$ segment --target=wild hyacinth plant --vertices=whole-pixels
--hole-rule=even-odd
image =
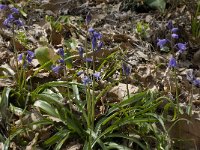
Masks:
[[[10,29],[12,32],[13,38],[12,36],[13,42],[12,40],[13,44],[13,49],[15,50],[13,50],[15,53],[15,58],[17,69],[16,67],[17,73],[17,77],[16,75],[17,80],[16,80],[17,82],[20,77],[19,75],[18,64],[18,52],[15,45],[15,30],[23,26],[23,22],[21,20],[18,16],[20,15],[20,13],[18,9],[14,7],[10,8],[6,5],[4,5],[0,4],[0,10],[2,11],[8,9],[9,9],[10,13],[4,21],[3,24],[6,28]]]
[[[164,38],[166,39],[158,39],[157,44],[160,48],[162,50],[168,49],[172,51],[172,55],[169,61],[168,66],[166,72],[168,72],[168,70],[172,70],[174,74],[175,81],[176,87],[176,103],[178,107],[178,111],[180,111],[179,108],[179,96],[178,89],[177,72],[176,70],[178,66],[177,60],[179,56],[180,55],[185,52],[185,51],[187,48],[187,43],[185,43],[177,42],[179,38],[179,37],[178,33],[177,33],[179,29],[173,26],[173,24],[171,20],[167,23],[167,26],[166,26],[170,35],[170,39]],[[167,45],[168,43],[169,47]]]

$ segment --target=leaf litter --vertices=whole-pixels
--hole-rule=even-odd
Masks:
[[[166,31],[165,27],[164,27],[168,20],[172,19],[180,29],[184,29],[187,31],[188,26],[187,19],[190,17],[188,4],[183,4],[175,9],[174,14],[167,10],[162,17],[157,11],[150,11],[147,13],[138,13],[130,10],[122,11],[122,6],[126,4],[119,1],[104,0],[88,1],[84,0],[75,2],[62,0],[56,1],[52,0],[46,1],[41,1],[37,0],[35,3],[39,9],[32,10],[26,14],[31,17],[27,19],[30,26],[26,26],[27,30],[27,36],[31,49],[35,49],[40,44],[39,39],[44,38],[52,46],[54,50],[64,44],[63,39],[69,39],[72,37],[79,40],[80,44],[84,44],[86,34],[84,30],[85,26],[79,26],[78,21],[83,17],[84,19],[89,10],[92,15],[92,26],[103,35],[102,40],[104,42],[105,46],[102,51],[97,52],[96,57],[99,58],[106,58],[114,52],[120,53],[124,58],[117,58],[126,62],[132,67],[132,72],[128,80],[122,80],[122,82],[117,85],[112,87],[104,98],[108,102],[117,103],[123,100],[127,95],[126,88],[126,83],[127,81],[130,94],[136,93],[141,90],[150,89],[154,91],[161,91],[165,95],[174,95],[175,91],[175,81],[172,74],[166,71],[169,56],[167,52],[161,52],[156,45],[156,41],[158,37],[161,38]],[[188,34],[184,32],[181,35],[183,39],[187,39],[189,49],[193,54],[187,53],[183,56],[181,56],[179,64],[181,68],[177,70],[178,81],[180,84],[180,103],[182,103],[184,108],[188,104],[190,96],[192,97],[194,106],[194,111],[199,113],[200,97],[200,89],[192,85],[186,78],[188,69],[196,70],[193,72],[197,78],[200,78],[199,70],[200,66],[199,60],[200,56],[200,52],[198,43],[193,44]],[[1,26],[0,38],[2,47],[0,53],[1,60],[0,61],[1,66],[0,73],[1,77],[0,82],[0,88],[5,87],[10,87],[14,86],[13,73],[16,66],[15,62],[12,63],[13,52],[12,35]],[[71,19],[71,23],[67,25],[63,25],[60,31],[51,28],[50,24],[44,21],[46,15],[51,15],[57,17],[61,14],[67,14],[72,15]],[[50,80],[52,80],[58,76],[41,70],[33,79],[36,84]],[[143,37],[136,32],[137,22],[146,22],[150,29],[145,31],[147,35]],[[26,148],[27,149],[32,149],[37,142],[39,134],[35,133],[32,139]],[[19,52],[24,52],[26,49],[22,43],[16,41],[15,43],[16,47]],[[75,145],[71,144],[65,149],[80,149],[81,145],[77,142]],[[106,111],[103,102],[97,106],[100,110],[99,110],[102,116]],[[34,70],[37,70],[39,65],[38,61],[33,59],[32,66]],[[112,74],[117,78],[121,78],[116,73]],[[195,132],[191,130],[189,131],[192,135]],[[22,0],[19,5],[25,4]],[[55,121],[53,117],[48,119]],[[9,76],[9,78],[4,79],[5,76]],[[72,43],[76,47],[77,43]],[[76,52],[72,51],[72,53],[77,54]],[[35,5],[31,1],[31,5]],[[196,127],[199,123],[198,121]]]

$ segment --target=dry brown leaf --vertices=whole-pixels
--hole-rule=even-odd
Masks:
[[[112,93],[116,95],[118,100],[121,101],[127,96],[127,92],[126,88],[127,90],[127,85],[123,83],[119,83],[118,85],[112,88],[109,92],[110,93]],[[139,91],[139,87],[137,87],[133,85],[128,84],[129,93],[132,94],[133,94]]]

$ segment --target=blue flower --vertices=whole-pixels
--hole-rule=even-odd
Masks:
[[[65,60],[63,59],[59,59],[58,61],[59,63],[64,64],[65,62]]]
[[[171,36],[173,37],[171,38],[177,39],[180,37],[176,34],[174,32]]]
[[[95,31],[91,26],[88,30],[89,33],[93,33]]]
[[[97,48],[97,41],[101,39],[102,38],[102,34],[100,34],[100,33],[95,31],[93,28],[89,28],[89,30],[88,30],[90,34],[91,39],[92,47],[93,50]]]
[[[19,19],[15,19],[13,15],[14,14],[10,14],[4,21],[3,23],[6,27],[10,28],[12,24],[14,24],[18,26],[18,27],[23,26],[23,22]]]
[[[15,19],[14,24],[20,27],[21,26],[23,26],[23,22],[19,19],[17,20],[16,21]]]
[[[100,80],[100,74],[102,73],[98,72],[97,72],[92,75],[98,80]]]
[[[18,15],[19,11],[17,8],[13,7],[12,9],[11,7],[11,11],[14,13],[17,13]]]
[[[160,46],[158,47],[163,48],[164,46],[168,41],[167,39],[158,39],[157,46]]]
[[[92,39],[92,49],[94,50],[95,49],[97,44],[97,40],[95,36],[93,36]]]
[[[102,38],[102,34],[101,34],[98,32],[94,31],[93,33],[93,37],[94,37],[99,40]]]
[[[92,17],[89,11],[87,15],[86,14],[86,19],[85,20],[87,26],[90,22],[92,18]]]
[[[58,74],[61,67],[62,66],[56,66],[52,65],[51,68],[54,73]]]
[[[64,50],[65,49],[61,48],[58,50],[58,54],[63,58],[64,58]]]
[[[98,44],[97,49],[97,51],[101,50],[101,49],[103,46],[103,42],[101,40]]]
[[[78,49],[79,54],[82,59],[84,51],[84,50],[82,46],[79,46]]]
[[[178,30],[178,28],[173,28],[171,29],[172,33],[176,33]]]
[[[167,28],[171,30],[173,28],[173,24],[171,20],[169,20],[167,24]]]
[[[83,71],[79,71],[78,73],[77,71],[77,76],[79,76],[84,73]]]
[[[178,48],[180,53],[182,53],[187,49],[186,45],[188,44],[184,43],[179,43],[177,44],[176,44]]]
[[[130,75],[131,71],[131,69],[126,63],[122,63],[122,66],[123,74],[127,76]]]
[[[33,58],[35,56],[34,52],[33,52],[29,50],[27,50],[27,54],[31,57]]]
[[[198,87],[200,87],[200,80],[198,79],[194,79],[192,83],[194,83],[192,84]]]
[[[14,19],[15,19],[13,15],[14,14],[10,14],[4,21],[3,23],[6,27],[10,27],[11,23],[13,23]]]
[[[173,68],[177,67],[177,63],[175,58],[172,56],[169,61],[168,66],[168,67]]]
[[[29,63],[31,63],[34,56],[35,56],[34,52],[33,52],[29,50],[27,50],[27,53],[26,58]]]
[[[91,58],[86,58],[86,62],[92,62],[94,60]]]
[[[0,4],[0,10],[2,10],[8,7],[7,6],[7,5]]]
[[[23,53],[22,53],[18,55],[18,61],[21,61],[23,58]]]
[[[86,85],[91,83],[92,82],[90,78],[88,76],[84,76],[82,79],[83,84]]]

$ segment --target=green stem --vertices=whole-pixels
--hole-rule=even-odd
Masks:
[[[176,69],[174,69],[175,83],[176,88],[175,86],[176,90],[176,98],[177,110],[178,110],[177,115],[179,115],[179,98],[178,89],[178,85],[177,74]]]
[[[89,150],[91,150],[92,144],[91,145],[92,141],[92,123],[93,125],[92,121],[91,117],[90,117],[92,113],[91,106],[92,108],[91,102],[92,104],[90,89],[89,85],[86,85],[86,93],[87,109],[87,115],[88,113],[87,117],[88,121],[87,122],[88,129],[90,129],[90,134],[88,140],[89,144],[88,142],[89,146]],[[85,48],[86,58],[88,58],[88,52],[87,41],[88,35],[87,30],[88,32],[88,26],[86,26],[86,33],[85,44]],[[86,75],[89,76],[89,66],[87,60],[86,63]]]
[[[92,105],[91,110],[92,110],[91,117],[92,129],[93,131],[94,125],[95,111],[95,92],[94,94],[95,88],[95,79],[94,75],[95,71],[95,51],[93,48],[93,71],[92,86],[92,96],[91,107]]]
[[[130,96],[128,85],[128,82],[126,82],[126,86],[127,94],[129,100]],[[126,74],[126,81],[128,80],[128,76]]]
[[[17,71],[16,80],[18,85],[20,88],[20,78],[19,69],[18,58],[18,54],[15,43],[15,28],[14,30],[15,27],[13,23],[12,28],[12,33],[13,35],[12,40],[14,52],[14,56],[16,63],[16,73]]]

